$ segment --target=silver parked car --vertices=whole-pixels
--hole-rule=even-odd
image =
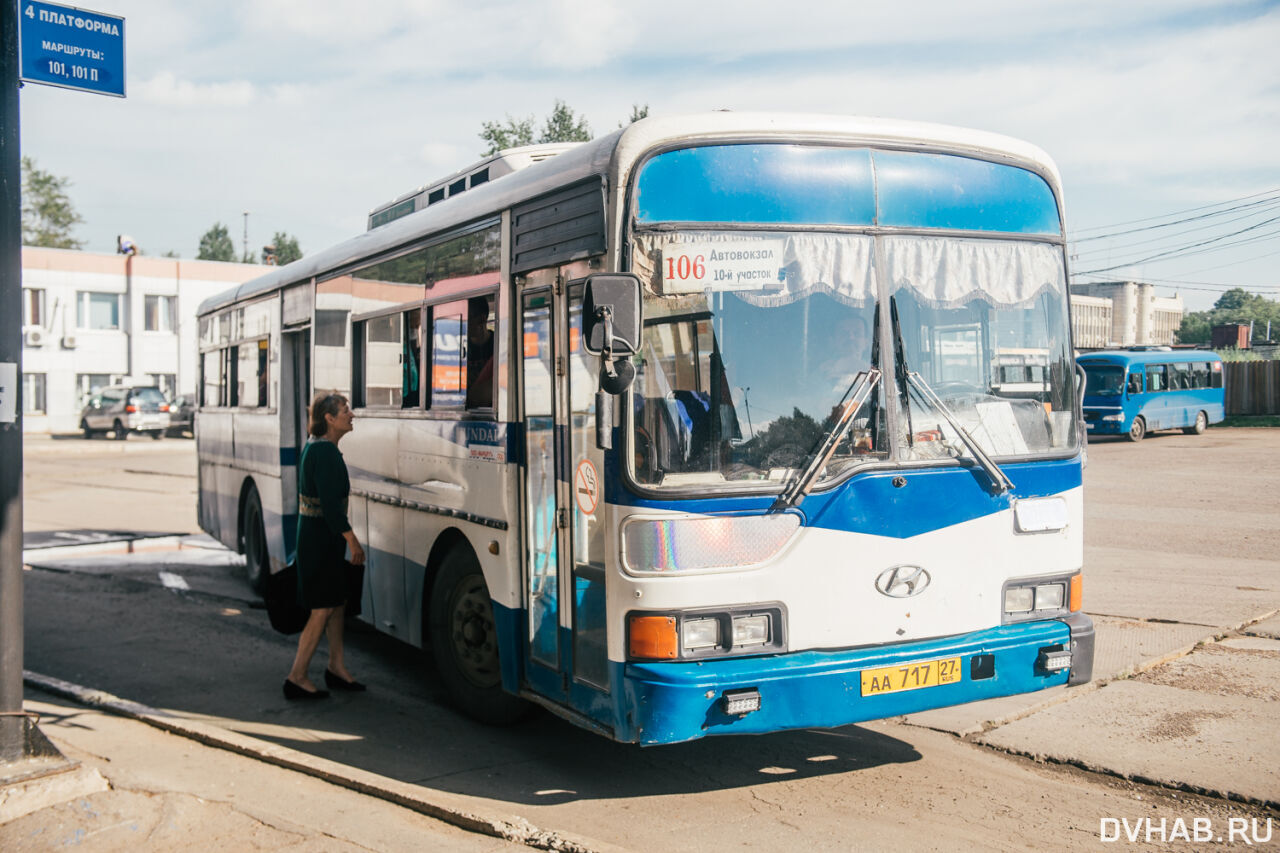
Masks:
[[[80,427],[86,439],[91,438],[97,433],[111,431],[117,440],[124,440],[130,432],[146,433],[159,440],[171,426],[169,407],[164,395],[158,387],[150,386],[116,385],[103,388],[92,397],[82,410]]]

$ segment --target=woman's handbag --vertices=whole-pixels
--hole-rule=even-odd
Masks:
[[[287,635],[295,634],[302,631],[310,616],[310,611],[298,603],[297,569],[295,564],[290,564],[284,569],[268,577],[264,598],[271,626],[280,633]]]
[[[362,605],[364,573],[364,566],[354,564],[344,560],[346,569],[346,600],[345,617],[359,616],[362,611]]]

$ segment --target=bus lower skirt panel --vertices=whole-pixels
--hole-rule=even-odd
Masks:
[[[1068,683],[1069,670],[1047,671],[1040,667],[1042,649],[1070,643],[1070,628],[1058,620],[1004,626],[961,636],[890,646],[831,652],[807,651],[771,657],[704,660],[694,663],[617,663],[614,684],[621,686],[615,731],[616,740],[651,745],[681,742],[711,735],[760,733],[803,728],[828,728],[1020,693]],[[946,683],[899,688],[902,678],[928,681],[941,665]],[[886,670],[877,682],[871,670]]]

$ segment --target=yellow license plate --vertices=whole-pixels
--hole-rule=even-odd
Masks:
[[[867,670],[861,672],[861,693],[863,697],[957,683],[962,680],[960,657],[946,659],[913,662],[896,666]]]

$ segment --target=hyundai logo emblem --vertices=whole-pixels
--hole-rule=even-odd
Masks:
[[[931,580],[930,574],[923,567],[907,565],[899,565],[885,570],[877,578],[875,582],[876,589],[884,595],[897,598],[905,598],[917,595],[927,588]]]

